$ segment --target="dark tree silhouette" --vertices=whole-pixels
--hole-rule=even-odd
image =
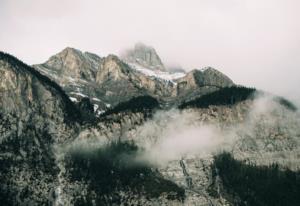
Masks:
[[[235,205],[260,206],[277,206],[300,205],[300,171],[295,172],[288,169],[280,169],[278,165],[274,164],[269,166],[264,166],[250,165],[234,159],[230,153],[222,153],[222,154],[215,156],[213,165],[212,167],[214,171],[218,169],[218,174],[221,178],[226,191],[232,199],[239,200]]]
[[[103,205],[120,204],[120,200],[119,191],[130,191],[136,194],[144,195],[148,198],[157,198],[163,193],[167,194],[169,199],[176,199],[183,200],[185,196],[184,188],[183,189],[172,182],[163,178],[155,169],[148,165],[136,160],[139,153],[138,147],[133,142],[123,142],[117,141],[109,144],[105,147],[92,150],[74,150],[68,152],[66,164],[67,168],[70,168],[70,180],[75,181],[82,181],[89,182],[89,189],[96,192],[97,196],[96,201],[96,205]],[[87,197],[85,202],[79,201],[77,205],[89,205],[87,201],[92,198]],[[104,197],[111,197],[107,199]]]
[[[253,88],[242,87],[238,87],[234,86],[235,87],[229,87],[223,88],[211,93],[202,96],[193,100],[186,102],[182,103],[179,107],[180,109],[191,108],[206,108],[211,105],[217,105],[215,106],[222,105],[232,105],[245,100],[248,99],[253,98],[253,93],[257,90]]]
[[[157,108],[159,108],[159,102],[154,98],[150,96],[137,96],[139,97],[135,97],[125,102],[123,102],[105,112],[105,113],[101,115],[102,117],[113,114],[116,114],[120,112],[150,112]]]

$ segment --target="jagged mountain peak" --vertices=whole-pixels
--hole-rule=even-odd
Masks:
[[[146,44],[140,43],[136,43],[133,49],[129,49],[123,53],[122,58],[125,61],[130,64],[136,64],[146,68],[149,69],[153,70],[166,71],[166,69],[156,51],[153,47],[145,45]]]
[[[98,55],[90,52],[83,52],[80,50],[75,48],[69,47],[67,47],[58,53],[50,57],[48,61],[46,63],[50,64],[54,61],[57,61],[58,59],[64,62],[69,61],[74,61],[74,60],[78,62],[89,61],[93,60],[94,61],[99,61],[102,59]],[[90,61],[89,63],[91,63]]]
[[[73,56],[77,58],[91,58],[97,60],[102,59],[96,54],[88,51],[82,52],[81,50],[71,47],[66,47],[66,48],[49,58],[49,61],[52,58],[58,57],[63,58],[67,58],[69,56]]]
[[[155,50],[154,47],[147,45],[141,42],[139,42],[135,44],[134,47],[135,50],[149,51],[157,53],[156,52]]]
[[[50,57],[45,63],[38,65],[33,66],[43,73],[50,75],[54,79],[59,79],[60,82],[65,82],[71,79],[80,79],[84,80],[91,81],[95,80],[96,73],[102,60],[102,58],[95,54],[88,52],[83,52],[77,49],[71,47],[67,47],[60,52]]]
[[[100,58],[98,55],[89,51],[83,51],[79,49],[72,47],[68,46],[66,47],[62,50],[54,55],[54,56],[57,55],[69,54],[70,55],[88,55]]]
[[[46,63],[50,64],[58,61],[59,60],[64,61],[62,62],[75,60],[80,61],[85,56],[83,52],[81,50],[70,47],[66,47],[66,48],[54,55],[50,57]]]
[[[78,49],[71,47],[66,47],[66,48],[62,50],[62,51],[58,53],[58,55],[61,54],[81,54],[82,52]]]

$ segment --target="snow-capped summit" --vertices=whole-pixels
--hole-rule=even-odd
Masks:
[[[122,56],[122,60],[126,62],[130,67],[147,76],[153,77],[159,79],[169,81],[175,83],[174,80],[182,77],[185,76],[185,72],[181,70],[182,71],[169,71],[164,65],[154,48],[150,46],[148,46],[142,43],[136,43],[133,49],[130,49],[124,52]]]

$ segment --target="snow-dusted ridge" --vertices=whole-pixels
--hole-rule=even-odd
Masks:
[[[148,76],[154,77],[157,78],[164,80],[166,80],[175,83],[174,80],[177,79],[184,77],[186,74],[182,72],[171,73],[169,72],[165,72],[158,70],[151,70],[140,65],[133,63],[127,63],[131,68],[136,70]]]

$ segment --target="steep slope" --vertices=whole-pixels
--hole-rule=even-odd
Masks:
[[[60,87],[54,82],[18,60],[12,56],[1,52],[0,57],[0,92],[1,96],[0,101],[0,176],[1,181],[0,192],[0,202],[4,205],[18,205],[22,204],[33,205],[46,205],[52,200],[48,198],[55,195],[55,189],[58,184],[58,176],[59,170],[54,152],[54,146],[65,142],[73,138],[76,131],[76,122],[80,122],[80,114],[74,105]]]

